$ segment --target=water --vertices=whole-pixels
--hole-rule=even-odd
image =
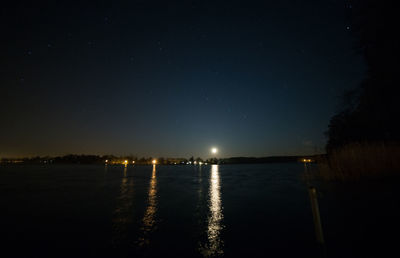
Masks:
[[[0,225],[2,234],[1,251],[7,257],[267,257],[319,257],[319,251],[316,244],[310,203],[306,184],[299,179],[304,167],[300,164],[266,164],[262,165],[156,166],[100,166],[96,165],[0,166]],[[321,203],[323,225],[325,217],[331,219],[331,225],[326,227],[328,239],[335,248],[333,252],[344,258],[352,246],[340,245],[340,237],[336,237],[342,221],[332,219],[341,217],[329,215],[342,203],[325,198],[332,206]]]

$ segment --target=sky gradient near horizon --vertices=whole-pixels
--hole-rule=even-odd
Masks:
[[[219,157],[244,156],[298,155],[322,152],[326,141],[324,134],[330,118],[337,109],[344,90],[355,88],[363,78],[365,67],[362,57],[356,54],[348,15],[351,10],[351,2],[339,0],[316,1],[284,0],[276,1],[99,1],[92,3],[55,1],[41,2],[14,1],[5,4],[1,11],[2,38],[0,113],[1,117],[0,138],[0,157],[44,155],[61,155],[71,153],[149,156],[210,157],[210,147],[219,147]]]

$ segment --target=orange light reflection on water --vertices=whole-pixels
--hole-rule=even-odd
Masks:
[[[152,175],[150,180],[150,184],[148,192],[148,205],[146,210],[142,221],[143,225],[141,229],[143,235],[139,238],[138,245],[140,246],[149,245],[150,241],[150,235],[154,230],[156,225],[156,221],[155,217],[157,210],[157,184],[156,169],[156,165],[153,165]]]

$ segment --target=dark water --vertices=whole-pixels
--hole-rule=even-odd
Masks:
[[[304,167],[300,164],[267,164],[263,165],[201,166],[122,166],[57,165],[47,166],[0,166],[0,224],[2,237],[1,246],[2,257],[295,257],[319,257],[320,252],[316,243],[310,203],[306,184],[299,179]],[[321,212],[328,253],[332,257],[362,257],[365,232],[378,223],[354,223],[354,217],[357,212],[356,206],[350,204],[349,197],[329,193],[338,191],[325,186],[327,192],[320,201]],[[398,205],[393,197],[390,206],[386,208],[396,210]],[[377,221],[381,219],[378,211],[372,218]],[[358,205],[359,210],[364,214],[363,205]]]

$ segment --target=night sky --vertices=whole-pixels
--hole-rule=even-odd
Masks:
[[[220,151],[217,157],[244,156],[299,155],[323,152],[326,139],[324,135],[330,118],[338,108],[343,91],[357,86],[364,76],[365,66],[361,55],[357,54],[348,15],[351,10],[351,2],[342,0],[218,1],[143,1],[78,2],[62,1],[37,2],[11,1],[2,4],[0,22],[1,34],[0,157],[44,155],[85,154],[107,154],[163,157],[210,157],[210,148],[215,145]]]

